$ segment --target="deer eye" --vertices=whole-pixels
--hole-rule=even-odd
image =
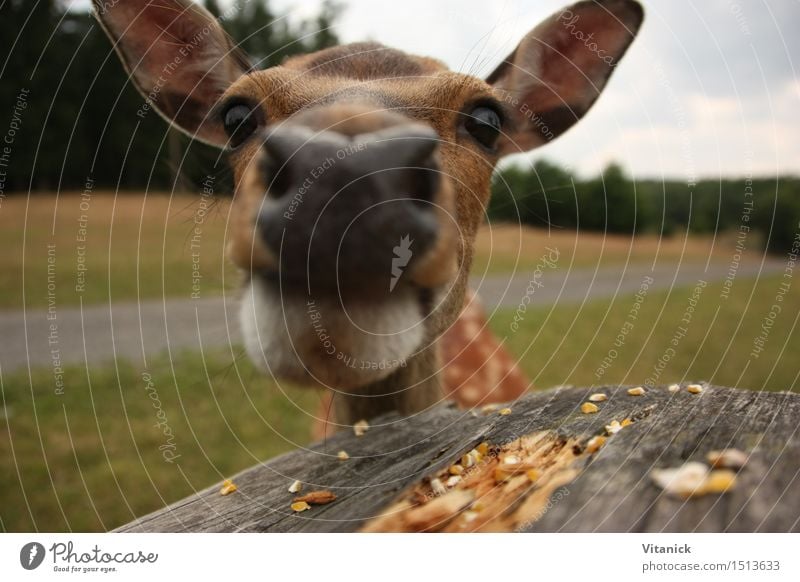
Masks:
[[[234,148],[240,145],[258,129],[260,123],[257,109],[243,103],[233,103],[223,110],[222,117],[225,131],[229,138],[229,145]]]
[[[464,127],[469,134],[477,141],[486,148],[493,149],[500,133],[502,122],[500,114],[494,109],[485,105],[481,105],[476,107],[466,114],[466,118],[464,122]]]

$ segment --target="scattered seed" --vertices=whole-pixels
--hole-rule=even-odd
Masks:
[[[476,448],[476,449],[481,455],[485,456],[488,454],[489,450],[489,444],[486,442],[481,442]]]
[[[697,384],[691,384],[687,386],[687,391],[690,393],[695,394],[699,394],[703,392],[703,388],[701,385]]]
[[[580,409],[582,413],[587,414],[596,413],[600,410],[596,405],[590,402],[586,402],[581,405]]]
[[[433,478],[430,482],[431,488],[435,495],[444,495],[447,491],[446,487],[442,484],[441,480],[437,478]]]
[[[706,455],[706,459],[713,468],[735,469],[736,470],[741,469],[746,463],[748,459],[748,455],[740,450],[736,449],[712,450]]]
[[[349,454],[345,451],[344,450],[340,450],[337,454],[337,458],[342,461],[347,460],[350,458]]]
[[[676,384],[671,384],[670,386],[669,384],[668,391],[671,392],[676,392],[680,391],[680,385]]]
[[[297,493],[301,491],[302,489],[302,483],[298,480],[296,480],[289,486],[288,491],[291,493]]]
[[[608,435],[613,435],[620,431],[623,428],[620,422],[614,419],[610,424],[605,426],[605,429]]]
[[[304,502],[311,505],[322,505],[330,503],[336,500],[337,496],[333,492],[326,490],[319,490],[310,492],[300,497],[294,499],[294,503],[299,503]]]
[[[526,475],[531,482],[535,482],[539,479],[540,475],[539,471],[535,469],[528,469],[530,470],[526,471]]]
[[[470,468],[481,461],[484,456],[475,449],[473,449],[461,457],[461,463],[464,468]]]
[[[353,426],[354,433],[356,437],[360,437],[364,435],[370,427],[369,423],[365,420],[361,420],[356,422]]]
[[[603,393],[597,393],[590,395],[588,399],[591,402],[602,402],[607,400],[607,395]]]
[[[639,387],[632,388],[627,390],[627,393],[632,396],[640,396],[644,394],[645,394],[645,390],[643,387],[639,386]]]
[[[220,491],[219,490],[220,495],[225,496],[236,491],[238,488],[236,484],[230,479],[227,479],[223,481]]]
[[[501,415],[509,415],[512,413],[512,409],[507,407],[502,409],[497,412]]]
[[[482,411],[485,415],[486,414],[493,412],[499,408],[499,404],[490,404],[484,405],[481,409],[481,413]]]
[[[309,504],[304,501],[299,502],[295,502],[290,505],[292,511],[299,513],[307,510],[311,508]]]
[[[625,418],[621,423],[621,427],[624,427],[622,428],[629,426],[633,424],[633,421],[629,418]]]
[[[712,470],[704,484],[703,491],[705,493],[716,494],[723,493],[735,486],[736,476],[733,471],[726,469],[719,469],[717,470]]]
[[[686,498],[701,492],[709,473],[708,469],[704,464],[697,462],[689,462],[678,468],[659,469],[651,471],[651,477],[655,483],[666,492],[673,495]]]
[[[464,470],[463,466],[459,464],[454,464],[449,467],[449,473],[452,475],[459,475],[463,474]]]
[[[591,454],[599,450],[605,443],[607,437],[603,436],[596,436],[588,440],[585,451]]]
[[[517,456],[513,455],[509,455],[505,457],[504,457],[502,461],[504,464],[513,465],[517,464],[521,461],[520,460]]]
[[[445,484],[447,488],[451,488],[457,485],[462,480],[461,476],[457,475],[454,475],[449,477]]]

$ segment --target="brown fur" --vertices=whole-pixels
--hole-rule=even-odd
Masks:
[[[580,2],[556,14],[531,31],[486,81],[450,71],[436,59],[411,55],[374,43],[355,43],[289,59],[283,65],[263,71],[248,71],[244,60],[210,14],[188,0],[132,0],[108,5],[96,0],[98,16],[141,92],[154,102],[156,110],[193,136],[221,147],[227,141],[216,106],[234,97],[258,105],[266,127],[296,124],[319,131],[333,131],[353,136],[396,125],[423,123],[435,130],[440,140],[436,154],[442,179],[435,197],[439,230],[436,244],[416,259],[407,279],[424,289],[447,288],[449,292],[426,320],[423,344],[406,366],[356,392],[373,398],[339,394],[336,401],[337,421],[346,424],[394,409],[409,415],[438,401],[442,396],[437,372],[441,362],[437,340],[443,333],[449,366],[463,354],[474,352],[478,366],[461,366],[472,374],[449,373],[450,385],[473,387],[469,402],[477,402],[504,382],[503,397],[513,397],[528,385],[494,338],[480,333],[473,337],[475,316],[452,329],[462,310],[476,233],[488,201],[492,173],[499,156],[536,147],[566,130],[590,108],[614,68],[598,58],[598,47],[615,62],[622,57],[639,27],[644,13],[634,0],[603,0]],[[275,268],[276,260],[255,233],[256,214],[265,194],[265,176],[261,175],[262,140],[250,139],[232,155],[236,185],[229,256],[246,274],[254,269]],[[465,134],[461,118],[480,102],[493,102],[507,120],[495,150],[487,150]],[[597,39],[593,46],[575,39],[576,25]],[[536,120],[550,123],[554,132],[543,135]],[[164,64],[177,54],[180,63],[165,73]],[[470,346],[479,335],[485,340]]]

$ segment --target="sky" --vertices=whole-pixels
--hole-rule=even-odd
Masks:
[[[545,157],[586,176],[595,173],[610,162],[617,161],[636,177],[695,179],[722,176],[768,176],[785,173],[800,174],[800,34],[800,1],[791,0],[644,0],[646,19],[638,37],[615,72],[597,103],[582,121],[556,141],[528,154],[513,157],[518,164]],[[453,70],[485,76],[514,48],[521,37],[536,24],[568,3],[556,0],[343,0],[344,10],[336,30],[343,42],[375,40],[396,48],[441,59]],[[272,0],[272,8],[294,20],[314,15],[323,0]]]

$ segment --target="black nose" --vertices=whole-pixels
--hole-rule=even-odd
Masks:
[[[366,134],[348,136],[330,131],[317,132],[305,127],[283,126],[272,130],[264,145],[262,162],[267,184],[267,194],[258,217],[258,227],[265,244],[279,259],[279,274],[283,284],[308,286],[314,290],[393,290],[407,267],[433,245],[437,234],[435,195],[440,179],[436,161],[437,135],[431,128],[418,124],[405,124]],[[403,264],[398,276],[398,263]]]

